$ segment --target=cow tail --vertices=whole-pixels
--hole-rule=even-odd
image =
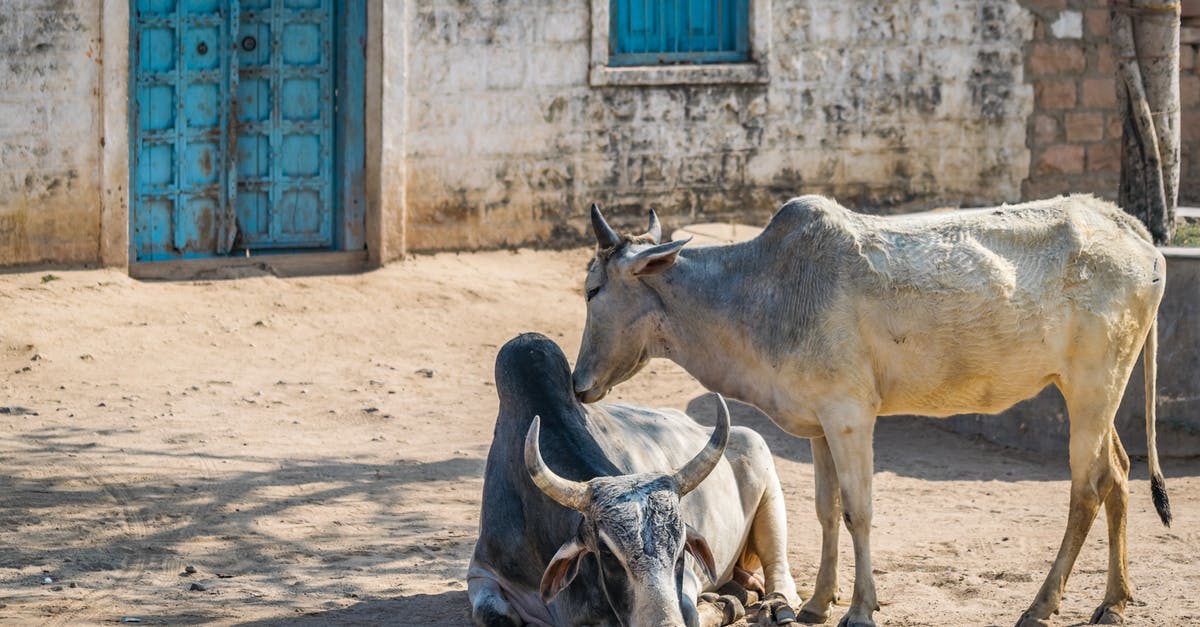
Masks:
[[[1143,347],[1145,390],[1145,411],[1147,452],[1153,502],[1156,510],[1165,526],[1169,527],[1172,519],[1169,501],[1164,478],[1160,467],[1156,443],[1156,384],[1157,368],[1156,364],[1157,350],[1157,316],[1155,316],[1151,325]]]

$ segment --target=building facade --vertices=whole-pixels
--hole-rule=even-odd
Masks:
[[[669,227],[695,221],[736,220],[760,224],[788,197],[806,193],[828,194],[861,211],[888,212],[1009,202],[1074,191],[1116,196],[1120,138],[1106,4],[1098,0],[931,0],[919,3],[824,0],[599,0],[497,2],[490,0],[12,0],[0,20],[6,62],[0,69],[0,266],[53,263],[124,266],[244,254],[340,252],[381,264],[410,252],[586,242],[588,205],[598,202],[616,225],[641,225],[646,208],[656,208]],[[1183,150],[1182,200],[1197,198],[1194,151],[1200,144],[1200,78],[1187,27],[1180,50]]]

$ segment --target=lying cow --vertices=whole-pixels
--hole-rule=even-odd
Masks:
[[[1069,407],[1071,490],[1068,524],[1059,553],[1041,590],[1018,624],[1040,625],[1058,609],[1071,567],[1102,502],[1108,517],[1110,556],[1107,590],[1092,622],[1120,622],[1130,596],[1125,547],[1129,462],[1114,428],[1114,416],[1139,352],[1144,349],[1147,445],[1154,503],[1165,525],[1171,516],[1155,445],[1156,312],[1164,290],[1165,262],[1142,225],[1110,203],[1087,196],[1072,196],[1021,205],[919,216],[884,218],[854,213],[823,197],[807,196],[786,203],[757,238],[741,244],[683,249],[684,242],[660,243],[662,229],[652,211],[650,232],[640,236],[618,236],[593,205],[593,225],[600,247],[586,277],[587,321],[574,376],[576,393],[585,402],[597,401],[613,386],[633,376],[651,357],[669,357],[714,391],[755,404],[788,432],[812,439],[817,509],[823,532],[822,555],[814,593],[802,610],[801,621],[824,622],[835,596],[838,525],[842,516],[855,545],[855,582],[851,606],[841,624],[872,625],[877,604],[870,557],[872,437],[876,416],[892,414],[943,416],[967,412],[996,413],[1054,383]]]
[[[473,620],[480,625],[697,625],[697,595],[735,579],[760,589],[764,582],[748,573],[761,563],[767,592],[781,592],[788,606],[800,604],[786,558],[786,523],[781,490],[769,450],[760,436],[745,428],[731,428],[724,400],[713,436],[681,412],[612,404],[584,407],[574,398],[568,361],[554,342],[538,334],[524,334],[508,342],[498,353],[495,372],[500,408],[486,467],[479,536],[467,575]]]

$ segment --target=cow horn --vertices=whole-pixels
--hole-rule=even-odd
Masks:
[[[649,238],[656,244],[660,244],[662,237],[662,227],[658,217],[653,209],[649,209],[649,224],[648,229],[644,236]]]
[[[723,397],[718,393],[718,418],[713,433],[705,447],[690,461],[674,473],[673,477],[681,497],[695,489],[715,468],[722,457],[728,441],[730,426],[730,418],[728,408]]]
[[[587,504],[588,487],[585,483],[565,479],[557,475],[547,467],[540,452],[539,442],[540,430],[540,417],[535,416],[526,437],[524,453],[525,465],[534,483],[548,496],[560,504],[577,511],[583,511]]]
[[[598,206],[594,202],[591,207],[591,222],[600,248],[611,248],[619,244],[620,239],[616,232],[611,228],[602,215]]]

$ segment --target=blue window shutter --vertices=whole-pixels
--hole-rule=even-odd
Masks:
[[[610,0],[610,65],[648,65],[670,63],[698,63],[743,62],[749,59],[748,31],[749,25],[748,0]]]

